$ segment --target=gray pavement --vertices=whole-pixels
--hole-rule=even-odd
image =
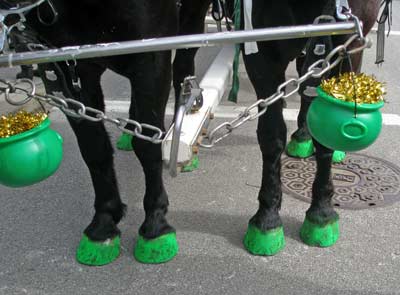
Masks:
[[[29,187],[14,189],[0,187],[0,276],[0,295],[29,294],[86,294],[295,294],[400,294],[400,202],[390,207],[358,211],[338,210],[341,217],[341,238],[334,247],[323,249],[309,247],[300,242],[298,235],[308,204],[285,194],[281,213],[287,241],[286,249],[274,257],[258,257],[247,254],[241,243],[249,219],[257,207],[257,189],[245,183],[260,183],[261,171],[261,158],[255,134],[256,124],[252,122],[245,125],[211,150],[200,150],[200,169],[190,173],[181,174],[173,180],[165,172],[165,185],[170,197],[169,221],[177,228],[181,251],[173,261],[160,265],[143,265],[134,260],[132,251],[138,228],[143,219],[142,198],[144,191],[144,180],[139,163],[132,153],[116,151],[115,159],[122,198],[128,205],[127,215],[120,225],[122,233],[122,255],[114,263],[101,267],[87,267],[76,263],[74,254],[82,232],[93,216],[94,195],[88,171],[80,156],[74,135],[60,111],[54,111],[51,115],[53,126],[64,138],[64,159],[57,173],[45,181]],[[387,61],[381,69],[374,66],[374,50],[366,51],[364,70],[387,82],[388,102],[384,108],[383,113],[400,114],[399,65],[397,53],[400,45],[400,36],[391,36],[387,42]],[[398,143],[400,136],[399,126],[383,126],[382,134],[374,145],[362,152],[400,165]],[[116,75],[107,72],[102,82],[108,99],[128,99],[127,81],[120,81]],[[246,105],[255,98],[251,87],[242,72],[241,79],[240,105]],[[288,99],[289,108],[298,108],[298,96]],[[120,133],[109,125],[110,135],[114,143]],[[202,50],[197,62],[202,65],[207,54]],[[287,121],[289,132],[295,130],[295,121]],[[400,2],[394,1],[394,12],[400,9]],[[291,66],[287,76],[295,75]],[[215,118],[214,126],[223,121]],[[398,21],[393,30],[400,29]]]

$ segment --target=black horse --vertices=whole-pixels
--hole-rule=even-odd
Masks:
[[[258,119],[257,136],[262,154],[263,163],[262,182],[258,197],[259,201],[259,208],[256,214],[250,219],[248,231],[245,237],[244,244],[251,253],[262,255],[273,255],[284,247],[282,224],[279,214],[282,196],[280,173],[281,168],[280,159],[286,145],[286,127],[282,115],[283,101],[279,100],[268,107],[267,112]],[[338,220],[338,215],[332,207],[331,200],[333,193],[333,184],[330,176],[333,151],[312,140],[316,150],[317,171],[312,190],[312,203],[306,214],[305,221],[301,230],[301,236],[304,242],[317,246],[329,246],[335,243],[339,235]],[[306,46],[307,40],[302,39],[265,42],[258,42],[259,53],[242,55],[248,75],[254,87],[258,99],[264,99],[275,93],[278,86],[285,81],[285,72],[289,62],[299,57]],[[288,0],[268,2],[261,0],[253,0],[253,26],[257,28],[311,24],[320,14],[335,16],[335,1],[321,1],[317,0],[303,1],[294,1]],[[377,17],[379,6],[379,0],[367,1],[354,0],[349,2],[353,13],[364,22],[363,30],[366,35],[372,27]],[[305,120],[305,116],[312,99],[303,92],[306,86],[316,86],[319,81],[312,80],[305,83],[301,91],[302,101],[301,110],[298,122],[299,130],[295,132],[294,137],[300,141],[309,139]],[[306,57],[298,60],[298,69],[301,76],[315,60],[322,58],[308,51]],[[361,64],[361,54],[351,56],[352,63],[344,61],[341,69],[343,72],[358,69]],[[328,40],[331,48],[344,43],[349,36],[337,36]],[[322,40],[310,40],[307,48],[312,50]],[[335,69],[329,75],[337,75],[339,69]],[[326,50],[329,54],[329,45]],[[352,46],[358,46],[357,42]]]
[[[124,1],[120,0],[106,1],[80,0],[52,0],[45,2],[26,15],[28,29],[35,32],[33,39],[49,47],[56,47],[143,39],[169,36],[178,34],[178,8],[175,0],[134,0]],[[132,86],[132,107],[129,115],[140,122],[156,126],[164,130],[164,113],[169,94],[171,81],[171,51],[146,53],[84,60],[77,61],[72,74],[69,66],[64,62],[57,64],[63,73],[68,89],[62,92],[71,94],[86,105],[104,111],[104,99],[100,83],[100,77],[107,68],[128,78]],[[89,169],[95,192],[95,214],[92,221],[84,231],[84,236],[77,250],[77,259],[82,263],[92,265],[101,265],[113,260],[119,255],[119,240],[120,232],[117,225],[123,216],[126,207],[121,200],[113,163],[113,148],[103,123],[95,123],[85,120],[78,120],[68,117],[69,122],[76,136],[82,156]],[[146,251],[146,241],[151,241],[166,234],[174,242],[175,229],[168,224],[165,217],[168,205],[168,197],[162,181],[162,158],[160,145],[134,137],[135,154],[140,161],[145,175],[146,187],[144,198],[145,219],[138,232],[145,244],[138,251]],[[73,82],[75,74],[80,79],[81,89],[77,92]],[[48,25],[55,17],[55,10],[58,15],[54,24]],[[150,132],[144,131],[148,136],[154,135]]]
[[[90,0],[51,0],[59,19],[52,25],[44,24],[43,20],[54,20],[54,11],[49,9],[48,0],[38,8],[41,22],[33,10],[27,17],[29,27],[37,33],[37,38],[50,46],[58,47],[91,43],[101,43],[202,32],[205,12],[210,4],[200,0],[194,1],[183,0],[180,12],[175,0],[118,0],[101,2]],[[65,63],[58,63],[64,74],[70,92],[87,106],[104,110],[104,99],[100,85],[100,76],[108,68],[128,78],[132,85],[132,104],[130,116],[140,122],[164,128],[164,114],[171,81],[171,52],[164,51],[77,61],[74,71],[81,81],[81,89],[77,93],[69,66]],[[119,240],[120,232],[117,226],[124,214],[125,207],[120,198],[113,163],[113,150],[103,124],[69,118],[70,123],[76,135],[82,156],[90,171],[95,192],[95,216],[85,231],[77,252],[77,261],[90,265],[101,265],[113,261],[119,255]],[[282,114],[282,101],[277,101],[259,118],[257,134],[262,154],[263,166],[262,184],[259,194],[260,208],[251,219],[244,245],[252,254],[271,255],[283,248],[284,240],[279,210],[281,204],[280,157],[286,145],[286,128]],[[155,145],[141,139],[133,137],[134,150],[142,165],[145,174],[146,188],[144,199],[145,219],[139,230],[139,236],[135,249],[135,256],[140,262],[155,263],[168,261],[176,255],[178,248],[174,229],[166,220],[168,197],[162,181],[162,162],[160,145]],[[259,53],[243,56],[249,77],[254,86],[258,99],[263,99],[274,93],[278,85],[285,81],[285,71],[290,61],[298,57],[306,44],[306,40],[289,40],[285,41],[258,42]],[[313,188],[313,202],[306,215],[305,233],[315,230],[323,233],[322,238],[310,244],[327,247],[335,242],[338,234],[337,215],[330,203],[333,191],[330,175],[332,151],[314,141],[318,168]],[[253,0],[253,24],[255,28],[312,23],[316,17],[323,13],[333,14],[334,0],[312,0],[308,1],[292,0],[275,1]],[[368,1],[352,0],[351,4],[354,13],[364,20],[364,32],[369,31],[378,13],[378,0]],[[193,73],[193,57],[196,50],[178,50],[174,65],[176,76],[174,83],[175,89],[185,75]],[[333,45],[342,43],[345,37],[335,37],[332,41]],[[310,62],[306,58],[303,68]],[[234,6],[230,0],[227,5]]]

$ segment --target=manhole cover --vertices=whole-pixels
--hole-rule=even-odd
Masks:
[[[344,162],[332,165],[332,177],[335,189],[335,193],[332,201],[334,206],[347,209],[363,209],[390,205],[399,200],[400,196],[400,169],[396,166],[386,161],[376,158],[359,154],[347,154]],[[282,160],[282,187],[284,192],[304,201],[311,202],[311,195],[312,185],[316,170],[316,162],[314,157],[306,159],[300,159],[285,157]]]

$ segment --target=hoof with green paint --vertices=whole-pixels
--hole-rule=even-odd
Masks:
[[[176,237],[176,233],[169,233],[154,239],[146,239],[139,235],[134,251],[134,256],[136,260],[142,263],[150,264],[154,264],[163,263],[169,261],[174,258],[177,254],[179,249],[178,243]]]
[[[194,155],[192,159],[188,164],[183,166],[182,168],[182,172],[191,172],[199,168],[199,160],[198,155]]]
[[[293,139],[288,143],[287,148],[287,154],[292,157],[301,158],[307,158],[311,156],[314,152],[314,146],[312,140],[305,140],[307,141],[300,142],[294,139]]]
[[[120,150],[128,151],[132,151],[133,150],[132,141],[132,135],[126,133],[122,133],[122,134],[119,138],[117,142],[117,148]]]
[[[333,164],[334,163],[339,163],[343,161],[344,161],[345,157],[346,157],[346,153],[341,151],[334,151],[332,159]]]
[[[254,225],[249,225],[243,242],[245,247],[250,253],[255,255],[270,256],[277,254],[281,250],[285,247],[285,241],[284,236],[283,227],[280,227],[263,232]]]
[[[310,221],[306,218],[301,228],[300,232],[300,236],[303,242],[308,245],[311,246],[324,247],[328,247],[334,245],[337,241],[339,237],[339,223],[338,219],[332,221],[323,225],[316,224]]]
[[[102,242],[93,241],[89,239],[86,235],[83,235],[77,250],[76,257],[77,261],[82,264],[93,266],[99,266],[108,264],[112,262],[117,259],[120,253],[120,237],[118,236],[115,237]]]

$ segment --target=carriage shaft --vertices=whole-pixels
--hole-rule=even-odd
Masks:
[[[144,52],[190,48],[215,46],[228,43],[239,43],[255,41],[266,41],[313,37],[322,36],[351,34],[357,32],[356,24],[353,22],[341,22],[343,23],[306,25],[298,26],[292,26],[258,29],[247,31],[223,32],[180,36],[149,39],[111,43],[104,43],[89,45],[63,47],[58,49],[43,50],[31,52],[13,53],[9,53],[0,55],[0,67],[11,67],[19,65],[24,65],[90,58],[111,56]]]

